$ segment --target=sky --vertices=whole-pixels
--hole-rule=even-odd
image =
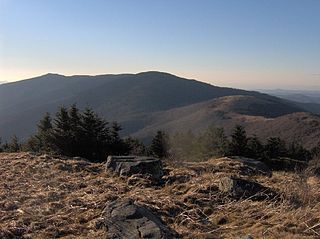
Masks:
[[[49,73],[57,73],[66,75],[120,73],[135,73],[152,70],[168,72],[180,76],[207,82],[215,85],[251,89],[273,89],[277,88],[294,89],[320,89],[320,0],[161,0],[6,0],[0,0],[0,81],[15,81]]]

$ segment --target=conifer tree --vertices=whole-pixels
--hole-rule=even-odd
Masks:
[[[155,136],[152,141],[151,147],[150,148],[151,154],[159,158],[165,158],[169,156],[168,147],[168,138],[164,131],[157,131],[157,132]]]
[[[117,122],[113,122],[111,126],[111,130],[110,134],[111,138],[111,143],[110,147],[113,155],[118,155],[123,154],[124,151],[126,151],[126,146],[123,140],[121,139],[120,134],[119,134],[122,129],[122,128]]]
[[[124,151],[124,154],[134,155],[138,156],[142,156],[147,154],[147,150],[145,146],[142,142],[135,138],[129,137],[124,140],[124,144],[126,148]]]
[[[43,119],[39,122],[37,133],[29,139],[27,149],[35,151],[51,151],[68,156],[81,156],[93,161],[100,161],[105,159],[108,154],[124,154],[126,149],[124,142],[119,135],[119,131],[121,130],[121,126],[115,122],[112,126],[110,130],[106,121],[98,116],[92,109],[88,108],[81,112],[74,104],[69,108],[61,107],[56,114],[52,124],[50,114],[46,114]]]
[[[52,137],[53,147],[55,151],[64,155],[69,156],[73,156],[72,151],[72,142],[73,138],[71,132],[71,124],[70,119],[67,108],[63,107],[60,107],[60,108],[56,114],[56,116],[54,120],[54,125],[52,133]]]
[[[268,159],[283,157],[288,155],[285,142],[278,137],[270,137],[269,139],[268,137],[267,143],[265,146],[265,157]]]
[[[81,114],[75,104],[73,104],[68,110],[69,119],[70,131],[69,129],[70,145],[70,154],[75,155],[80,155],[80,147],[82,147],[85,145],[81,145],[81,140],[82,142],[81,136],[82,138],[81,118]]]
[[[21,149],[21,144],[20,144],[18,139],[16,135],[14,135],[11,139],[11,140],[8,146],[8,151],[11,152],[19,152]]]
[[[92,109],[86,108],[81,117],[81,130],[82,144],[86,146],[82,148],[82,156],[89,159],[96,161],[100,161],[104,159],[107,155],[113,153],[110,147],[111,143],[110,144],[111,139],[109,129],[107,126],[108,124],[106,121],[99,117],[94,113]]]
[[[35,135],[31,136],[29,140],[27,141],[26,146],[27,150],[30,150],[36,152],[47,152],[52,151],[52,129],[53,129],[52,125],[52,121],[49,113],[47,112],[37,125],[37,132]]]
[[[2,138],[0,136],[0,152],[4,152],[3,151]]]
[[[294,142],[292,142],[289,146],[287,151],[290,158],[295,159],[301,161],[307,161],[311,160],[312,157],[312,153],[304,148],[301,144]]]
[[[248,138],[247,145],[247,151],[248,149],[247,155],[248,157],[256,159],[261,159],[263,157],[264,147],[260,140],[259,139],[255,134],[253,137]]]
[[[248,139],[244,127],[240,125],[235,126],[235,127],[231,136],[231,141],[229,145],[229,153],[230,155],[245,156],[247,155],[247,145]]]

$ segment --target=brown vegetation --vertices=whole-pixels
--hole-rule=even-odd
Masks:
[[[45,155],[35,155],[28,153],[21,153],[11,154],[1,153],[0,158],[0,238],[53,238],[105,238],[105,232],[101,225],[101,214],[106,202],[121,198],[130,198],[150,208],[161,217],[165,224],[178,233],[183,238],[235,238],[249,234],[256,238],[320,238],[320,186],[318,177],[301,174],[278,172],[274,172],[272,177],[257,175],[246,176],[240,173],[238,164],[225,158],[219,159],[214,159],[201,163],[191,163],[176,165],[172,163],[166,165],[165,170],[164,183],[159,186],[151,185],[148,180],[133,176],[128,179],[115,177],[105,172],[103,164],[92,163],[79,159],[58,158]],[[280,199],[274,200],[255,200],[251,198],[239,200],[235,200],[218,191],[218,185],[219,179],[229,175],[234,175],[256,181],[267,187],[272,188],[280,194]]]
[[[139,138],[145,138],[153,132],[160,129],[170,132],[185,132],[190,129],[195,133],[203,132],[209,126],[213,124],[217,127],[223,127],[228,135],[230,134],[235,125],[239,124],[245,127],[249,136],[256,135],[261,139],[265,139],[269,137],[279,137],[285,139],[289,142],[299,142],[306,148],[310,149],[316,146],[320,143],[320,116],[306,112],[296,112],[278,115],[274,112],[281,112],[281,107],[274,102],[269,100],[265,100],[250,96],[237,95],[233,96],[222,97],[199,103],[172,109],[166,111],[155,113],[150,121],[148,126],[132,135]]]

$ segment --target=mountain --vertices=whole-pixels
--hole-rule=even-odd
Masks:
[[[230,96],[222,97],[199,103],[182,107],[172,109],[167,111],[159,112],[153,115],[148,123],[148,126],[134,133],[134,136],[141,138],[148,138],[154,131],[163,129],[169,132],[175,132],[184,131],[191,128],[194,132],[201,132],[211,125],[225,127],[227,135],[231,133],[231,129],[237,124],[245,126],[248,135],[256,135],[263,139],[272,136],[278,136],[284,139],[288,142],[297,142],[302,143],[305,147],[310,148],[315,147],[320,141],[320,116],[307,112],[297,112],[279,115],[270,115],[270,112],[279,112],[283,108],[277,102],[270,99],[263,99],[251,96],[236,95],[238,96]]]
[[[6,81],[0,81],[0,85],[8,82],[6,82]]]
[[[264,90],[262,91],[266,93],[277,97],[296,102],[296,105],[303,108],[308,111],[318,114],[320,114],[320,91],[302,90],[284,90],[278,89],[280,90]]]
[[[320,103],[320,91],[314,90],[289,90],[277,89],[275,90],[258,90],[260,91],[268,94],[287,99],[293,101],[304,103]]]
[[[0,136],[7,139],[14,134],[24,139],[34,132],[37,123],[45,112],[54,113],[60,105],[68,106],[74,103],[81,108],[89,106],[109,121],[119,121],[124,128],[123,135],[131,134],[147,140],[156,130],[161,128],[173,132],[179,129],[184,130],[192,129],[198,131],[213,123],[231,128],[235,123],[255,122],[259,119],[266,121],[299,112],[307,110],[293,102],[257,92],[230,88],[219,87],[194,80],[186,79],[162,72],[145,72],[137,74],[103,75],[93,76],[66,76],[55,74],[50,74],[26,80],[0,85]],[[317,116],[312,116],[318,120]],[[310,129],[308,125],[304,127]]]

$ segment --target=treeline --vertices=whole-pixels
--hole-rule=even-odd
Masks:
[[[22,150],[22,145],[20,144],[18,139],[16,135],[15,135],[10,139],[12,140],[8,143],[9,142],[2,143],[2,140],[0,136],[0,152],[17,152]]]
[[[200,161],[215,157],[230,156],[242,156],[257,159],[263,161],[267,161],[271,159],[288,158],[300,161],[307,162],[315,157],[320,157],[320,145],[309,151],[297,142],[287,142],[277,137],[270,137],[263,142],[256,136],[248,137],[244,127],[238,125],[233,129],[232,133],[228,138],[224,130],[225,129],[212,126],[200,134],[195,134],[191,132],[179,133],[169,136],[164,131],[158,131],[152,140],[151,144],[147,146],[137,139],[130,137],[123,138],[120,136],[121,126],[116,122],[109,123],[104,119],[100,117],[91,109],[87,108],[82,111],[77,108],[75,104],[68,108],[64,107],[59,108],[53,119],[47,112],[37,125],[37,132],[24,143],[20,143],[17,137],[13,136],[10,142],[0,143],[0,151],[10,152],[27,151],[58,154],[74,157],[77,156],[82,157],[94,162],[101,162],[105,160],[108,155],[147,155],[162,158],[170,158],[177,160]]]
[[[124,138],[120,137],[121,126],[116,122],[109,123],[104,119],[98,116],[92,109],[88,108],[82,111],[77,108],[75,104],[68,108],[64,107],[60,108],[53,119],[48,112],[40,121],[37,126],[37,132],[24,143],[20,143],[15,135],[9,143],[0,144],[0,151],[11,152],[28,151],[59,154],[72,157],[77,156],[82,157],[94,162],[100,162],[105,160],[108,155],[150,155],[162,158],[167,156],[166,141],[164,133],[160,130],[154,137],[151,144],[148,148],[140,140],[130,137]]]
[[[248,137],[245,128],[237,124],[233,130],[231,136],[227,137],[223,128],[218,128],[213,126],[209,127],[206,131],[200,134],[196,135],[190,131],[185,133],[177,133],[170,138],[170,151],[173,158],[184,160],[205,160],[209,158],[227,156],[241,156],[258,159],[258,160],[265,161],[270,159],[285,158],[289,158],[306,162],[310,160],[314,157],[320,155],[320,146],[316,147],[310,151],[306,149],[300,144],[297,142],[291,142],[289,143],[278,137],[269,137],[264,143],[256,136]]]

